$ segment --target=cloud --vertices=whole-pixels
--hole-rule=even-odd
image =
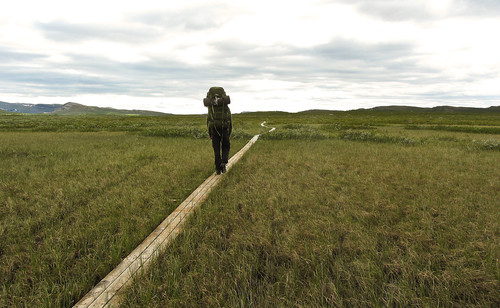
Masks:
[[[227,4],[203,4],[195,6],[183,7],[174,9],[162,10],[146,11],[131,13],[127,14],[125,20],[128,22],[138,23],[151,26],[156,26],[169,31],[175,30],[196,31],[209,31],[219,27],[231,19],[235,13],[235,8]]]
[[[415,91],[415,85],[427,86],[450,82],[446,73],[418,64],[419,55],[414,44],[405,42],[376,43],[360,42],[343,39],[335,39],[328,43],[306,48],[289,45],[263,46],[237,41],[227,40],[210,43],[213,53],[206,64],[188,64],[162,57],[149,57],[145,61],[125,63],[100,56],[75,53],[65,54],[67,61],[54,66],[47,62],[42,68],[29,68],[19,69],[12,67],[3,69],[0,78],[14,84],[24,84],[23,91],[34,91],[39,95],[68,97],[78,93],[86,95],[98,94],[146,97],[181,97],[199,100],[211,85],[225,85],[230,90],[245,93],[248,97],[259,96],[277,104],[286,96],[302,100],[320,101],[324,104],[329,99],[359,96],[376,98],[380,101],[420,94],[425,100],[452,97],[452,91],[431,89],[431,95],[422,90]],[[394,90],[390,94],[381,88]],[[358,93],[345,94],[354,91]]]
[[[46,57],[47,56],[41,53],[34,53],[24,52],[8,49],[0,49],[0,60],[1,58],[3,63],[19,63],[32,61]]]
[[[32,95],[63,96],[70,96],[76,93],[108,93],[123,92],[127,90],[123,86],[114,82],[110,82],[102,78],[47,70],[41,70],[34,68],[7,68],[3,67],[0,73],[0,79],[4,81],[0,87],[1,90],[8,93],[14,90],[21,93],[28,93]]]
[[[500,13],[500,2],[496,0],[454,0],[453,5],[457,7],[457,10],[461,16],[469,16],[477,18],[493,17],[497,17]]]
[[[200,78],[211,79],[208,73],[202,73],[209,71],[206,67],[199,67],[165,59],[152,58],[145,61],[126,63],[110,59],[104,56],[81,54],[76,51],[64,54],[65,61],[58,63],[52,63],[48,56],[1,51],[0,55],[12,59],[7,63],[0,64],[0,90],[4,93],[14,92],[53,97],[58,96],[67,97],[77,95],[101,94],[114,95],[126,95],[144,97],[192,96],[192,91],[200,82]],[[37,60],[36,65],[31,60]],[[12,60],[17,58],[18,62]],[[23,62],[23,66],[18,65]]]
[[[388,21],[398,21],[411,20],[426,21],[434,18],[435,16],[432,10],[421,1],[412,2],[393,0],[387,0],[385,1],[357,1],[360,11],[366,14],[373,15]]]
[[[369,0],[333,0],[333,2],[340,3],[353,4],[361,12],[367,15],[376,17],[386,21],[391,21],[395,22],[408,21],[422,22],[437,21],[447,18],[459,17],[474,18],[496,17],[500,12],[500,2],[496,0],[428,0],[410,1],[388,0],[379,0],[375,1]]]
[[[367,67],[372,66],[378,66],[387,67],[396,61],[408,58],[415,54],[415,46],[410,43],[399,42],[381,43],[369,43],[357,42],[352,40],[339,39],[331,41],[327,44],[322,45],[309,49],[313,57],[317,57],[321,59],[337,62],[355,62]]]
[[[234,110],[298,110],[320,106],[334,108],[398,103],[433,104],[500,101],[498,89],[500,65],[497,55],[500,47],[484,29],[495,29],[499,24],[493,18],[483,23],[480,17],[493,17],[500,12],[500,2],[483,0],[432,0],[404,1],[387,0],[283,1],[281,7],[274,1],[197,1],[194,6],[191,1],[150,5],[149,1],[117,7],[110,5],[103,8],[95,4],[83,5],[87,13],[80,14],[68,4],[64,10],[44,12],[44,18],[28,15],[23,18],[8,18],[9,23],[0,22],[0,96],[4,93],[52,97],[101,98],[101,104],[118,103],[125,99],[131,104],[143,102],[152,108],[169,104],[177,107],[185,103],[196,111],[209,87],[216,85],[224,86],[235,100]],[[151,108],[137,105],[136,109]],[[96,10],[98,14],[87,15]]]
[[[328,43],[307,48],[283,45],[279,46],[268,46],[264,47],[231,41],[218,42],[212,45],[216,51],[212,60],[224,69],[215,70],[215,73],[222,73],[219,78],[233,77],[231,72],[243,78],[254,78],[271,77],[281,80],[301,82],[314,82],[319,79],[328,79],[333,81],[337,79],[348,80],[355,82],[375,82],[391,80],[403,81],[409,78],[415,78],[429,72],[428,68],[418,66],[415,60],[418,56],[414,44],[402,42],[380,43],[365,43],[342,39],[336,39]]]
[[[41,22],[35,22],[35,28],[41,31],[44,36],[52,41],[63,42],[77,42],[89,40],[114,41],[128,43],[126,44],[143,43],[157,39],[161,36],[161,31],[153,27],[149,27],[144,25],[131,25],[125,24],[116,26],[112,24],[89,24],[73,23],[60,20],[43,23]]]

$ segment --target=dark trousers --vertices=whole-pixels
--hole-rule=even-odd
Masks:
[[[221,163],[227,164],[229,155],[230,147],[230,138],[228,128],[217,130],[214,129],[212,132],[212,145],[214,150],[215,164],[216,169],[219,170],[221,169]],[[221,152],[222,149],[222,154]]]

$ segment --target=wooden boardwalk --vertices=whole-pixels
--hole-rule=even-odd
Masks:
[[[120,292],[125,289],[123,288],[132,281],[132,277],[141,269],[146,268],[154,257],[158,255],[181,231],[186,220],[196,207],[197,207],[205,200],[212,189],[221,180],[221,176],[213,173],[157,227],[154,231],[113,270],[75,305],[76,308],[91,307],[115,307],[119,305],[120,301]],[[226,167],[228,171],[258,139],[260,135],[255,135],[240,151],[231,157]],[[261,124],[265,128],[265,122]]]

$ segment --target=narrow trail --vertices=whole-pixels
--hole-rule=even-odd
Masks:
[[[265,121],[261,123],[261,126],[267,128],[269,128],[265,125],[266,121]],[[268,133],[273,131],[277,128],[273,127],[268,131]]]
[[[168,244],[180,233],[187,219],[193,212],[205,200],[212,189],[218,184],[223,177],[214,173],[209,177],[162,222],[158,227],[113,270],[79,301],[73,307],[79,308],[88,307],[115,307],[119,305],[120,301],[120,292],[124,290],[126,285],[132,282],[132,277],[140,270],[148,267],[152,259],[165,249]],[[226,167],[228,172],[235,163],[236,164],[249,148],[257,141],[261,134],[257,134],[241,150],[231,157]],[[260,126],[267,128],[265,120]],[[267,133],[274,131],[276,128],[271,128]]]

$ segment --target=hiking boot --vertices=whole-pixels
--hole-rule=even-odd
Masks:
[[[221,169],[222,173],[225,173],[227,171],[226,167],[226,163],[222,163],[221,165]]]

